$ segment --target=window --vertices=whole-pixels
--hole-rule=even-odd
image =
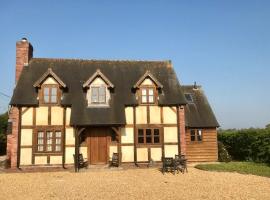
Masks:
[[[202,141],[202,130],[200,129],[191,129],[190,132],[190,140],[193,141]]]
[[[62,133],[61,131],[45,130],[39,130],[37,133],[37,152],[44,152],[49,153],[54,152],[54,153],[63,151],[62,150]]]
[[[58,103],[58,86],[56,85],[45,85],[42,89],[42,102],[46,104],[54,104]]]
[[[158,128],[144,128],[146,129],[141,128],[139,130],[138,128],[138,133],[137,138],[138,144],[159,144],[160,142],[160,129]]]
[[[140,144],[144,144],[144,129],[138,129],[138,143]]]
[[[155,103],[155,96],[154,91],[155,91],[154,87],[145,87],[141,88],[141,103],[145,104],[149,104],[147,103],[151,104]]]
[[[96,87],[95,86],[91,87],[91,103],[96,104],[102,104],[106,103],[106,87],[104,86],[100,86]]]
[[[188,103],[193,103],[193,99],[192,94],[188,93],[186,93],[184,94],[186,99]]]

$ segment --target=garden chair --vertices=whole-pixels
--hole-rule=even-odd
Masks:
[[[176,155],[175,156],[175,169],[179,172],[180,170],[183,174],[185,171],[188,172],[187,167],[187,158],[186,160],[185,155],[180,155],[182,156]]]
[[[113,153],[111,164],[111,166],[119,167],[119,154],[117,153]]]
[[[84,161],[83,155],[81,152],[78,156],[78,168],[83,168],[87,166],[87,161]],[[74,159],[74,163],[75,161],[75,155],[73,155]]]
[[[167,171],[173,172],[174,175],[175,173],[175,166],[174,159],[171,157],[163,157],[162,162],[163,160],[163,166],[162,171],[163,175],[165,172],[169,172]]]

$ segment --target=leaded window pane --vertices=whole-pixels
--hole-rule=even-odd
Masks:
[[[154,101],[154,96],[149,96],[148,99],[149,99],[149,103],[153,103]]]
[[[59,131],[55,132],[55,137],[61,138],[61,133],[62,132]]]
[[[52,96],[56,96],[57,94],[57,88],[53,87],[51,89],[51,94]]]
[[[61,146],[60,145],[56,145],[55,150],[56,151],[61,151]]]
[[[149,95],[153,95],[154,93],[154,92],[152,88],[149,88],[148,93]]]
[[[61,144],[61,139],[57,138],[56,140],[56,144]]]
[[[102,87],[99,87],[99,95],[101,96],[105,96],[106,90],[104,86],[100,86]]]
[[[48,135],[46,135],[47,137],[47,151],[52,151],[52,134],[54,133],[50,132],[45,133]]]
[[[198,130],[197,133],[197,141],[202,141],[202,130]]]
[[[143,129],[138,129],[138,143],[139,143],[143,144],[144,142],[144,134]]]
[[[147,103],[147,96],[142,96],[142,103]]]
[[[38,132],[38,138],[43,138],[44,136],[44,132]]]
[[[49,103],[49,96],[44,96],[44,101],[45,103]]]
[[[190,133],[190,137],[191,141],[195,141],[196,140],[195,135],[195,130],[191,130]]]
[[[90,88],[92,89],[91,94],[91,102],[96,103],[98,102],[98,89],[99,88],[95,87]]]
[[[146,89],[142,89],[142,95],[147,95],[147,93]]]
[[[43,146],[38,146],[38,151],[43,151],[43,149],[44,151]]]
[[[38,144],[41,145],[42,145],[44,140],[42,139],[44,138],[38,138]]]
[[[151,129],[146,129],[146,143],[152,143],[152,140]]]
[[[154,143],[159,143],[160,142],[160,138],[159,129],[154,129]]]
[[[47,151],[52,151],[52,145],[47,145]]]
[[[50,88],[46,87],[44,89],[44,96],[49,96],[49,89]]]
[[[57,96],[51,96],[51,103],[57,103]]]

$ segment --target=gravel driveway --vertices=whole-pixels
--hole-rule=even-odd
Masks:
[[[163,175],[156,169],[134,169],[111,171],[86,171],[78,173],[68,172],[18,173],[5,173],[0,174],[0,199],[80,199],[149,199],[261,199],[270,199],[270,178],[260,177],[252,175],[243,175],[235,173],[226,173],[201,171],[194,168],[189,168],[189,173],[185,174],[178,174],[174,175],[170,174]]]

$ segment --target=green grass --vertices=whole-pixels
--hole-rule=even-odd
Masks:
[[[266,164],[250,162],[228,162],[230,163],[211,164],[199,164],[195,166],[195,168],[208,171],[228,172],[237,172],[243,174],[250,174],[267,177],[270,177],[270,166]]]

